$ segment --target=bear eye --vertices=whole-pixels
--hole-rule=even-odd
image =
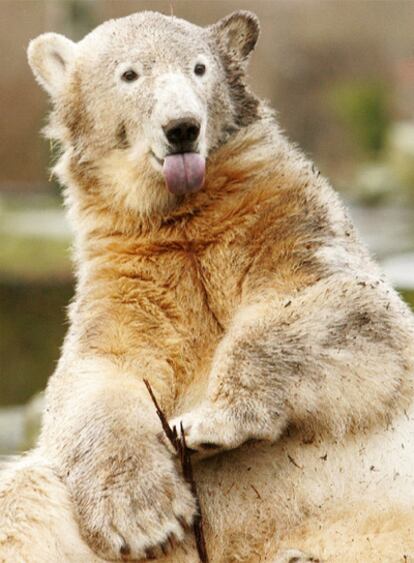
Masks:
[[[194,68],[194,72],[197,76],[201,76],[205,74],[206,70],[206,68],[205,64],[201,63],[197,63]]]
[[[138,74],[133,70],[131,69],[124,72],[121,77],[123,81],[130,82],[137,80],[138,76]]]

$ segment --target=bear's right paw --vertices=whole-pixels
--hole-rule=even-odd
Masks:
[[[112,455],[98,465],[92,462],[93,467],[76,468],[68,480],[77,509],[82,536],[94,551],[107,560],[123,560],[154,559],[166,554],[183,540],[186,530],[192,523],[196,510],[196,503],[187,484],[179,474],[169,451],[155,439],[151,446],[142,447],[140,454],[120,455]]]

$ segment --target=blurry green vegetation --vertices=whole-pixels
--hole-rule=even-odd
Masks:
[[[61,284],[55,281],[36,283],[15,283],[0,281],[0,323],[2,335],[0,342],[0,356],[8,361],[2,361],[2,375],[0,379],[0,406],[25,402],[36,392],[44,388],[47,379],[53,371],[58,357],[66,328],[65,324],[66,308],[73,293],[72,282]]]
[[[21,198],[17,196],[0,199],[0,325],[1,329],[0,348],[1,366],[0,389],[0,406],[26,402],[35,393],[43,388],[57,361],[65,330],[65,309],[73,292],[72,267],[70,257],[71,238],[58,197],[38,196]]]
[[[387,203],[394,204],[398,202],[412,206],[414,198],[414,123],[408,121],[392,122],[387,133],[386,144],[376,160],[371,160],[367,162],[361,162],[355,169],[351,192],[355,199],[370,205]]]
[[[389,88],[385,83],[368,81],[354,81],[350,82],[337,83],[331,90],[331,102],[335,112],[341,119],[352,135],[355,147],[366,157],[375,158],[380,155],[385,146],[389,127],[391,123],[390,100]]]
[[[337,82],[330,88],[328,98],[335,115],[340,119],[344,131],[352,139],[353,169],[346,190],[351,198],[366,205],[373,205],[398,202],[402,203],[411,202],[414,198],[414,124],[408,120],[397,121],[392,116],[391,106],[392,94],[390,87],[386,82],[367,80]]]
[[[414,312],[414,290],[401,290],[400,293],[403,299],[410,305]]]
[[[55,279],[63,278],[67,278],[71,268],[69,255],[68,242],[63,240],[47,240],[42,237],[23,236],[14,234],[7,235],[3,234],[0,240],[0,278],[25,279],[43,279],[51,277]]]
[[[396,123],[391,130],[388,139],[386,155],[387,160],[391,168],[394,172],[403,190],[413,202],[414,198],[414,121],[408,121]]]
[[[30,198],[9,197],[0,199],[0,279],[38,280],[43,279],[70,279],[72,268],[70,256],[71,238],[59,197],[38,196]]]
[[[66,7],[66,24],[70,29],[72,37],[79,40],[96,26],[98,22],[94,13],[94,2],[90,0],[89,1],[79,0],[64,0]]]

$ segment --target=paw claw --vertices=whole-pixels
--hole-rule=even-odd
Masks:
[[[183,516],[178,516],[177,519],[183,529],[184,530],[188,530],[190,526]]]
[[[167,555],[168,551],[165,545],[163,544],[161,544],[160,547],[160,549],[163,555]]]
[[[131,549],[128,543],[123,538],[123,542],[120,548],[120,553],[122,557],[129,556],[131,553]]]
[[[149,560],[155,560],[156,558],[156,556],[152,548],[145,550],[145,558]]]

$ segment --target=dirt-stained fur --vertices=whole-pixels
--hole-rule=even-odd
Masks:
[[[189,446],[196,451],[194,468],[203,510],[207,543],[211,562],[392,562],[414,560],[414,435],[413,382],[414,368],[414,318],[370,258],[336,194],[312,164],[283,137],[269,108],[247,88],[246,65],[260,31],[254,14],[239,11],[204,29],[173,17],[145,12],[103,24],[77,44],[57,34],[45,34],[31,42],[28,59],[37,78],[51,96],[54,107],[47,133],[61,143],[63,152],[55,171],[66,188],[66,204],[75,232],[76,294],[70,309],[70,325],[58,367],[49,381],[42,433],[36,450],[5,469],[0,480],[0,561],[91,562],[165,557],[163,561],[187,563],[198,561],[189,527],[196,505],[172,454],[160,435],[160,425],[142,379],[147,378],[173,425],[183,423]],[[170,149],[165,137],[165,124],[183,115],[199,124],[199,136],[191,150],[207,162],[203,187],[193,193],[177,194],[167,190],[163,176]]]

